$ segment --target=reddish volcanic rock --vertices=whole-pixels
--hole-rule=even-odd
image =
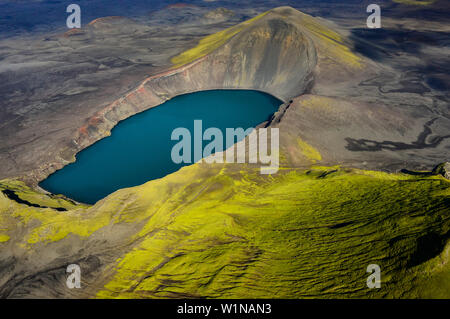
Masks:
[[[95,19],[91,21],[88,25],[92,26],[103,23],[107,23],[118,20],[122,19],[126,19],[124,17],[118,16],[110,16],[108,17],[104,17]]]
[[[64,37],[68,37],[72,36],[81,35],[85,34],[85,33],[82,29],[74,28],[75,29],[71,29],[63,34]]]

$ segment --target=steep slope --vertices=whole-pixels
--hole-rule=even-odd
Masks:
[[[0,194],[0,220],[4,239],[1,244],[0,297],[85,297],[118,298],[199,297],[220,298],[379,297],[448,297],[449,246],[444,250],[449,235],[450,221],[448,213],[450,182],[439,176],[424,178],[365,171],[315,167],[307,171],[285,169],[273,177],[260,175],[258,170],[233,165],[219,166],[195,164],[169,176],[131,189],[120,190],[91,207],[79,207],[64,213],[19,204]],[[65,268],[72,263],[80,264],[83,272],[82,289],[71,290],[65,287]],[[382,289],[369,290],[366,286],[368,264],[379,264],[382,270]],[[10,182],[4,181],[1,188],[8,187]]]

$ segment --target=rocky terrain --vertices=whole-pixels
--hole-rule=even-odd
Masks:
[[[427,79],[416,80],[423,65],[413,59],[414,53],[404,49],[405,62],[394,56],[392,64],[384,63],[387,41],[367,41],[358,30],[349,31],[323,19],[313,17],[289,7],[279,7],[238,24],[226,25],[239,17],[220,10],[209,15],[218,19],[217,32],[203,37],[189,29],[187,38],[171,29],[160,40],[156,31],[129,19],[113,18],[96,20],[83,29],[35,42],[45,61],[34,58],[26,63],[24,47],[15,47],[22,57],[3,54],[2,91],[9,102],[1,111],[0,221],[0,296],[6,298],[39,297],[111,297],[134,298],[159,297],[395,297],[449,297],[449,186],[445,164],[431,172],[436,165],[449,159],[450,150],[450,118],[447,93],[437,84],[443,75],[434,68]],[[76,153],[107,135],[118,121],[160,104],[177,95],[204,89],[257,89],[271,94],[286,102],[265,126],[280,128],[281,168],[279,175],[263,177],[250,165],[192,165],[164,178],[134,188],[121,190],[89,207],[37,189],[36,183],[75,159]],[[385,287],[370,292],[365,285],[365,268],[372,263],[382,263]],[[83,268],[83,290],[69,290],[65,285],[66,267],[75,262]],[[47,81],[38,85],[26,72],[45,72]],[[73,67],[47,60],[52,52],[63,61],[73,61]],[[131,55],[115,49],[117,45],[137,47]],[[420,49],[438,56],[436,47],[425,45]],[[10,52],[15,40],[5,40],[3,50]],[[157,52],[148,49],[155,38],[159,40]],[[77,77],[66,77],[64,72],[73,72],[80,67]],[[379,172],[407,169],[409,174]],[[413,63],[410,75],[403,71]],[[17,87],[28,88],[25,96]]]

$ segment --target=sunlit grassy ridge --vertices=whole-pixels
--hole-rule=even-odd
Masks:
[[[305,157],[313,163],[315,163],[322,160],[322,157],[319,151],[312,146],[307,143],[300,138],[298,138],[298,142],[300,149]]]
[[[25,186],[23,182],[16,180],[12,180],[8,180],[0,181],[0,191],[7,189],[14,192],[20,199],[34,203],[39,203],[39,205],[49,207],[58,207],[63,208],[69,210],[75,208],[79,206],[77,203],[69,201],[61,196],[48,196],[37,192]]]
[[[28,246],[39,242],[43,243],[61,240],[69,234],[74,234],[86,237],[107,224],[110,221],[106,215],[100,216],[88,215],[86,209],[89,206],[74,203],[57,196],[51,197],[34,191],[26,186],[22,182],[14,180],[4,180],[0,182],[0,192],[5,189],[12,191],[21,199],[46,208],[41,208],[31,207],[25,204],[20,204],[7,198],[4,194],[0,193],[0,234],[8,233],[8,238],[14,236],[14,230],[19,226],[35,225],[30,231],[21,243],[22,246]],[[53,208],[64,208],[68,211],[60,212]]]
[[[269,12],[266,12],[255,17],[240,24],[205,37],[199,41],[197,46],[184,52],[179,55],[172,58],[171,62],[177,67],[190,63],[212,52],[216,49],[223,45],[230,39],[252,23],[265,16]]]
[[[14,236],[18,227],[24,228],[17,242],[22,246],[32,249],[35,244],[56,242],[66,238],[70,234],[86,238],[107,225],[118,223],[138,223],[148,218],[151,213],[169,198],[172,190],[177,185],[193,183],[200,177],[197,173],[197,169],[194,165],[191,170],[185,170],[183,174],[166,177],[163,181],[159,180],[145,184],[144,188],[140,187],[120,190],[93,206],[77,204],[58,196],[51,197],[28,188],[23,182],[8,179],[0,181],[0,234],[10,237]],[[45,206],[49,208],[37,208],[8,199],[2,192],[4,190],[14,191],[21,199],[27,198],[31,204]],[[52,208],[63,207],[68,211],[60,212]]]
[[[33,245],[65,240],[72,234],[86,239],[109,224],[141,225],[127,241],[136,243],[114,263],[107,266],[105,273],[113,274],[97,288],[99,298],[150,298],[173,297],[248,298],[348,297],[448,297],[449,247],[443,252],[450,228],[450,182],[439,176],[422,177],[338,168],[314,167],[309,170],[284,169],[274,176],[259,175],[259,169],[247,167],[237,170],[235,165],[207,167],[196,163],[164,178],[133,188],[120,190],[93,206],[77,206],[66,212],[25,206],[10,200],[0,193],[0,233],[5,241],[0,246],[13,240],[32,251]],[[367,266],[374,263],[382,268],[382,289],[370,290],[366,287]],[[1,181],[2,187],[14,186],[25,193],[32,191],[11,181]],[[13,237],[18,226],[21,230],[21,238]],[[36,203],[40,205],[39,195],[35,196]]]
[[[437,1],[435,0],[393,0],[394,2],[403,4],[414,5],[423,5],[423,6],[432,4]]]
[[[9,240],[11,238],[7,235],[3,234],[0,233],[0,242],[5,242]]]
[[[180,297],[241,298],[354,297],[402,297],[439,296],[439,289],[446,291],[439,284],[423,289],[428,279],[448,271],[448,257],[438,256],[449,230],[449,182],[437,177],[421,179],[375,172],[314,169],[310,171],[294,171],[265,179],[256,173],[221,174],[173,194],[155,213],[138,236],[145,239],[126,255],[119,259],[115,275],[96,296],[102,298]],[[366,286],[366,267],[373,263],[380,264],[383,272],[383,289],[369,291]],[[429,242],[437,247],[424,247],[422,242]]]

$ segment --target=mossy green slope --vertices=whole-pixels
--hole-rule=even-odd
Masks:
[[[421,179],[405,176],[363,171],[327,170],[320,168],[307,171],[289,171],[277,176],[265,178],[256,173],[246,172],[219,174],[192,188],[173,195],[166,205],[159,208],[138,236],[142,238],[142,242],[117,262],[114,275],[96,297],[103,298],[146,298],[183,297],[232,298],[369,297],[450,297],[449,290],[438,281],[432,286],[426,286],[429,279],[448,274],[448,255],[439,255],[448,239],[450,182],[438,177]],[[382,289],[369,290],[366,285],[368,264],[380,264],[382,271]]]
[[[417,5],[426,6],[434,3],[436,0],[400,0],[393,0],[394,2],[402,4],[413,5]]]
[[[5,190],[13,191],[21,200],[25,200],[34,205],[43,206],[40,208],[33,207],[25,204],[20,204],[13,200],[8,199],[3,193],[0,199],[0,235],[7,236],[8,239],[14,236],[15,231],[20,227],[26,227],[32,225],[29,229],[29,233],[19,242],[20,246],[24,247],[28,244],[45,243],[61,240],[69,234],[76,234],[82,236],[88,236],[96,230],[107,224],[108,220],[105,215],[98,218],[92,215],[83,214],[88,206],[83,204],[79,204],[63,198],[62,196],[50,195],[39,193],[26,186],[23,182],[15,180],[4,180],[0,182],[0,193]],[[62,208],[67,211],[58,211],[54,208]]]
[[[108,298],[330,298],[359,298],[378,297],[382,298],[439,297],[449,298],[449,245],[446,246],[450,225],[450,181],[438,176],[422,177],[350,169],[317,167],[306,170],[284,168],[275,176],[259,175],[259,169],[235,165],[215,166],[195,164],[165,178],[149,182],[141,186],[118,191],[93,206],[78,206],[66,212],[58,212],[49,208],[36,208],[17,203],[0,194],[0,233],[5,241],[0,241],[0,256],[4,245],[26,247],[31,255],[35,246],[45,250],[53,242],[70,242],[71,234],[87,240],[103,229],[102,236],[111,236],[120,241],[120,235],[111,228],[111,235],[104,231],[113,225],[137,229],[122,243],[134,243],[125,251],[119,252],[114,262],[102,266],[94,281],[85,283],[93,293],[87,297]],[[382,288],[371,290],[366,286],[368,264],[379,264],[382,271]],[[4,188],[10,183],[17,186],[17,182],[1,181]],[[19,228],[21,237],[15,237]]]

